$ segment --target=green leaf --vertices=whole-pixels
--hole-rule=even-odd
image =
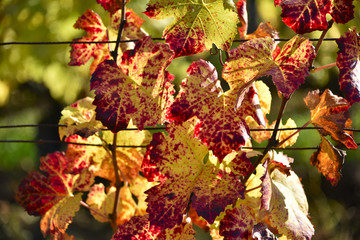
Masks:
[[[151,18],[162,19],[174,17],[174,21],[170,25],[165,28],[163,35],[170,47],[176,54],[177,57],[181,56],[194,54],[211,49],[213,42],[219,48],[228,51],[237,32],[237,24],[239,21],[236,12],[228,0],[216,0],[212,1],[196,0],[151,0],[148,4],[145,14]]]

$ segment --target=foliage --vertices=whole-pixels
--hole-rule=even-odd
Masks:
[[[30,172],[20,185],[15,199],[31,214],[42,216],[41,229],[44,236],[49,235],[54,239],[68,239],[67,228],[81,205],[88,207],[96,220],[110,223],[114,231],[113,239],[193,239],[195,234],[192,223],[210,231],[214,239],[311,239],[315,231],[308,215],[308,204],[300,179],[291,168],[293,159],[275,150],[293,145],[301,128],[296,128],[296,123],[290,118],[284,126],[281,120],[287,103],[314,68],[313,63],[322,41],[314,47],[309,39],[297,34],[280,48],[277,43],[278,32],[269,24],[260,24],[255,33],[247,34],[246,1],[217,0],[213,1],[173,1],[151,0],[145,12],[147,16],[158,19],[174,17],[174,21],[165,28],[163,35],[166,43],[154,43],[141,28],[143,21],[132,11],[126,8],[126,1],[97,1],[107,11],[111,20],[107,28],[95,12],[88,10],[79,18],[74,27],[86,30],[86,35],[76,41],[117,41],[108,48],[107,43],[73,43],[69,65],[83,65],[92,57],[90,86],[96,97],[80,99],[63,110],[60,124],[68,125],[59,129],[60,136],[69,143],[65,152],[56,152],[41,158],[40,171]],[[304,100],[310,110],[311,118],[304,126],[313,123],[322,138],[319,148],[311,157],[311,162],[334,186],[339,182],[346,149],[357,149],[352,133],[348,109],[359,100],[359,37],[355,29],[351,29],[338,40],[339,50],[336,64],[340,70],[339,84],[346,98],[335,95],[328,89],[321,93],[317,90],[310,92]],[[334,22],[345,23],[353,17],[352,1],[308,0],[274,0],[275,5],[281,5],[283,21],[298,34],[324,29],[321,39]],[[226,60],[223,65],[222,76],[229,86],[228,91],[222,86],[214,66],[201,58],[191,64],[177,94],[173,86],[174,76],[166,70],[175,58],[202,52],[207,50],[216,51],[222,61],[222,51],[226,52]],[[269,90],[259,78],[267,77],[273,83],[282,102],[275,122],[270,125],[267,118],[272,100]],[[253,150],[253,140],[267,144],[262,153]],[[231,49],[237,30],[240,38],[248,40]],[[327,22],[325,16],[329,12],[334,19]],[[257,130],[272,127],[268,134]],[[136,40],[136,45],[126,44],[128,40]],[[95,184],[95,177],[102,180]],[[160,126],[161,132],[154,132]],[[282,129],[291,127],[291,131]]]

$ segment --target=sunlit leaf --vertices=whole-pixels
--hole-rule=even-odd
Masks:
[[[200,121],[196,126],[196,130],[193,136],[198,138],[212,150],[215,156],[219,157],[220,161],[229,153],[237,149],[242,145],[244,145],[249,138],[249,130],[243,118],[248,115],[257,116],[258,106],[253,105],[255,93],[254,89],[248,90],[245,94],[241,107],[237,112],[234,109],[236,94],[229,91],[224,93],[220,85],[215,68],[213,65],[203,60],[199,60],[191,65],[188,69],[188,77],[182,83],[180,92],[169,109],[167,117],[170,121],[181,122],[196,116]],[[264,116],[261,113],[260,117]]]
[[[110,58],[110,51],[107,44],[98,43],[95,44],[81,43],[72,44],[69,66],[79,66],[87,63],[93,56],[94,60],[91,65],[90,70],[91,73],[95,71],[97,65],[103,61]],[[74,39],[74,41],[106,41],[108,40],[106,28],[98,14],[91,10],[87,10],[77,21],[74,26],[74,28],[86,30],[86,35],[80,38]]]
[[[282,12],[281,16],[283,21],[287,25],[298,34],[302,34],[314,31],[315,30],[322,30],[326,29],[328,25],[326,18],[326,14],[330,13],[332,5],[331,0],[283,0],[280,4],[282,8]],[[276,4],[280,3],[277,0]]]
[[[355,28],[351,29],[338,39],[337,42],[339,49],[337,59],[337,66],[340,70],[340,75],[339,80],[340,88],[344,93],[346,99],[352,104],[356,102],[360,102],[360,40],[359,36],[356,32]]]
[[[193,138],[194,130],[194,124],[186,122],[182,125],[169,124],[167,128],[167,135],[163,133],[155,133],[147,154],[144,159],[144,165],[147,162],[152,162],[160,173],[165,179],[158,185],[153,187],[145,192],[149,195],[147,197],[149,218],[151,223],[164,229],[171,228],[182,221],[182,214],[184,214],[190,200],[193,208],[195,208],[198,214],[203,217],[211,224],[216,217],[227,205],[231,204],[238,198],[243,196],[244,188],[238,179],[235,175],[219,168],[219,163],[216,157],[211,154],[207,156],[208,152],[206,146],[202,145],[197,139]]]
[[[226,0],[217,0],[209,2],[185,0],[150,0],[146,9],[145,14],[151,18],[162,19],[174,17],[174,21],[164,30],[163,36],[170,47],[175,53],[177,57],[186,55],[190,55],[211,49],[213,42],[219,48],[228,51],[236,34],[238,20],[236,12],[231,8],[225,7]]]
[[[291,146],[296,143],[296,141],[299,135],[299,133],[294,133],[298,130],[296,130],[297,126],[294,120],[290,118],[289,118],[284,126],[282,123],[283,122],[280,122],[279,127],[279,129],[294,128],[294,130],[279,130],[277,133],[277,138],[279,142],[281,142],[291,136],[292,134],[296,134],[290,138],[283,143],[280,147],[284,148],[288,146]],[[275,126],[275,121],[268,127],[270,128],[274,128]]]
[[[105,61],[98,66],[91,79],[91,89],[95,91],[96,118],[114,132],[124,129],[132,118],[134,124],[141,130],[146,126],[155,126],[164,120],[163,112],[164,108],[171,102],[174,91],[171,82],[174,77],[165,70],[173,58],[173,54],[166,44],[160,43],[153,44],[150,37],[146,37],[141,41],[137,42],[135,49],[124,53],[120,67],[113,61]]]
[[[348,127],[347,124],[349,117],[349,110],[350,105],[344,98],[334,95],[328,88],[320,95],[318,90],[313,91],[309,92],[304,100],[306,104],[309,108],[311,112],[311,122],[317,127],[323,128],[317,131],[324,136],[329,135],[336,141],[340,142],[350,149],[356,149],[357,145],[351,135],[344,130],[345,127]]]
[[[268,37],[276,39],[279,38],[279,34],[277,30],[272,26],[271,26],[270,22],[264,23],[261,22],[257,28],[254,32],[245,36],[245,39],[249,39],[260,38]]]
[[[59,129],[59,133],[60,139],[64,139],[64,137],[68,137],[75,134],[79,135],[86,138],[92,135],[101,130],[102,126],[101,122],[95,120],[95,108],[96,106],[92,104],[93,98],[87,97],[77,101],[69,106],[64,108],[61,112],[62,116],[59,122],[59,125],[66,125],[66,127],[60,126]]]
[[[290,171],[290,175],[286,175],[277,170],[274,170],[271,175],[272,183],[272,194],[270,204],[270,209],[267,218],[271,227],[276,228],[280,234],[285,234],[290,239],[310,239],[314,234],[314,230],[313,226],[308,218],[308,206],[306,196],[300,181],[296,174],[292,171]]]
[[[336,186],[338,182],[341,177],[340,171],[346,155],[346,151],[337,148],[331,144],[331,142],[324,137],[322,137],[322,141],[320,145],[320,149],[312,154],[310,161],[311,165],[316,166],[319,172],[321,172],[326,178],[326,179],[330,181],[333,186]]]
[[[245,83],[263,76],[270,75],[272,76],[272,80],[280,92],[287,98],[305,81],[305,78],[308,74],[309,63],[315,57],[314,48],[308,40],[299,36],[295,36],[284,45],[280,53],[276,55],[274,59],[272,54],[276,46],[273,39],[269,38],[265,38],[253,39],[241,44],[236,48],[229,52],[229,57],[223,69],[223,78],[234,88],[241,83]]]
[[[102,7],[107,11],[112,14],[114,13],[121,8],[121,3],[124,1],[122,0],[97,0],[97,3],[101,4]],[[131,1],[129,0],[125,1],[127,2]]]

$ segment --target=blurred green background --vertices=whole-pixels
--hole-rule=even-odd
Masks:
[[[58,123],[62,108],[85,96],[92,95],[89,91],[89,64],[79,67],[68,67],[70,49],[69,45],[0,45],[0,125]],[[309,202],[311,219],[316,229],[314,239],[360,239],[360,164],[358,160],[359,150],[348,152],[342,174],[343,176],[337,187],[332,187],[308,162],[313,151],[305,150],[303,151],[285,151],[285,153],[294,158],[293,168],[302,180]],[[87,9],[92,9],[103,17],[103,22],[108,23],[107,13],[95,1],[53,0],[1,0],[0,5],[0,42],[19,41],[66,41],[82,36],[85,32],[72,28],[75,21]],[[65,147],[57,144],[0,143],[0,239],[42,239],[39,227],[39,218],[30,216],[14,201],[14,195],[18,185],[28,172],[38,167],[40,157],[57,150],[61,150]],[[300,126],[310,119],[310,114],[303,100],[309,90],[330,88],[334,93],[341,95],[338,84],[338,69],[334,67],[310,75],[288,104],[283,120],[284,124],[290,116]],[[269,22],[280,32],[280,38],[291,38],[296,34],[282,23],[280,16],[281,11],[280,7],[275,7],[272,0],[248,0],[249,32],[254,31],[260,22]],[[95,222],[84,208],[76,216],[68,232],[75,235],[77,239],[110,239],[112,232],[108,225]],[[8,140],[12,139],[29,140],[41,139],[58,140],[57,128],[39,127],[37,128],[22,128],[0,129],[0,140]],[[221,73],[221,67],[217,56],[210,56],[209,51],[189,57],[182,57],[174,60],[168,70],[176,76],[177,84],[186,76],[186,70],[191,63],[201,57],[211,61]],[[147,0],[132,0],[128,7],[134,9],[146,22],[143,27],[151,36],[160,37],[163,29],[169,20],[159,21],[149,19],[141,12],[145,11]],[[333,41],[323,42],[315,62],[315,66],[322,66],[336,61],[337,44]],[[326,37],[338,37],[353,25],[360,29],[360,2],[355,0],[355,19],[344,25],[334,24]],[[314,130],[307,130],[301,132],[295,147],[313,147],[319,144],[320,138]],[[273,95],[272,112],[269,117],[270,122],[274,121],[280,103],[273,85],[268,79],[266,82],[272,91]],[[351,109],[353,128],[360,129],[359,104],[355,104]],[[318,38],[322,32],[317,31],[310,34],[305,34],[306,37]],[[359,141],[360,135],[355,132],[355,139]]]

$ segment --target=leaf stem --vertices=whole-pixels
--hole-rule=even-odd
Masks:
[[[273,133],[269,141],[262,154],[263,155],[260,155],[254,164],[254,169],[261,163],[263,159],[269,151],[271,149],[274,147],[276,147],[278,143],[278,140],[276,139],[278,130],[279,130],[279,126],[282,118],[282,116],[286,107],[287,103],[290,98],[287,98],[283,97],[282,100],[281,106],[279,110]],[[249,173],[248,175],[243,178],[242,183],[245,184],[247,180],[248,180],[252,173]]]
[[[105,219],[109,218],[108,217],[101,213],[97,210],[91,207],[86,203],[82,201],[80,201],[80,204],[85,207],[89,209],[91,211]]]
[[[332,67],[336,66],[336,62],[332,63],[316,68],[312,69],[311,72],[314,73],[321,70]]]
[[[126,17],[125,10],[126,0],[122,0],[124,1],[121,1],[121,20],[118,32],[118,34],[115,49],[111,52],[111,56],[112,56],[115,62],[117,62],[118,52],[118,48],[119,50],[120,43],[122,36],[123,30],[126,23]]]
[[[325,37],[325,36],[330,28],[331,28],[334,22],[334,21],[332,18],[329,22],[328,20],[328,25],[327,27],[322,33],[316,45],[315,50],[315,56],[316,56],[323,41]],[[315,57],[311,62],[309,66],[310,66],[310,70],[314,69],[313,62],[314,64]]]

